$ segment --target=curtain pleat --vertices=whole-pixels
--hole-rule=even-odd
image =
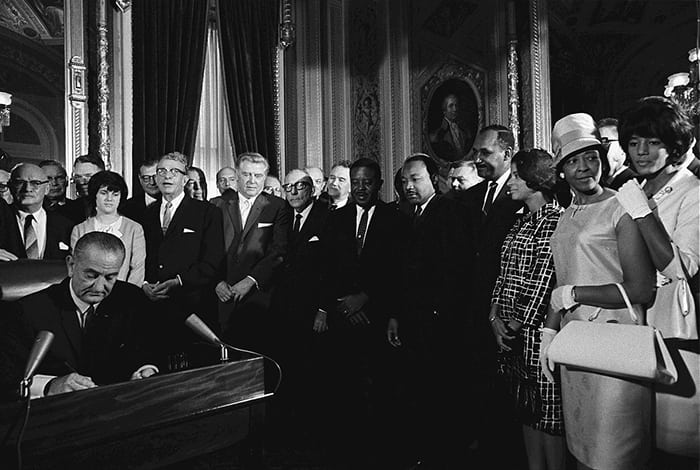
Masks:
[[[279,22],[279,0],[237,0],[219,2],[219,26],[229,112],[232,131],[233,146],[237,152],[254,151],[261,153],[269,159],[271,173],[277,173],[277,154],[274,129],[274,80],[273,67],[277,44],[277,30]]]
[[[138,168],[145,159],[158,157],[170,151],[180,151],[191,158],[194,148],[199,115],[207,35],[207,22],[208,0],[134,0],[132,21],[133,39],[133,111],[134,139],[133,146],[134,188],[140,188],[137,181]]]

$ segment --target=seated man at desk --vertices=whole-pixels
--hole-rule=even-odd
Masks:
[[[124,246],[117,236],[102,232],[90,232],[77,241],[73,254],[67,257],[68,277],[61,282],[18,300],[15,309],[3,318],[0,328],[0,383],[3,393],[17,390],[34,339],[40,330],[48,330],[55,335],[48,353],[39,367],[30,390],[32,398],[85,389],[131,379],[147,378],[159,371],[144,347],[150,323],[147,300],[140,288],[116,279],[125,254]]]

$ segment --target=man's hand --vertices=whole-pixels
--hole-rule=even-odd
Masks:
[[[232,298],[233,294],[230,286],[225,281],[221,281],[216,285],[215,290],[216,294],[219,300],[224,303],[229,302]]]
[[[398,320],[395,318],[390,318],[388,322],[387,329],[387,338],[390,344],[394,347],[398,347],[402,344],[399,338],[398,331]]]
[[[149,366],[141,368],[133,373],[130,380],[136,380],[150,377],[158,373],[158,371],[155,367]]]
[[[349,317],[355,314],[361,310],[365,305],[369,299],[367,295],[363,292],[359,292],[361,293],[348,295],[337,299],[339,303],[336,310],[349,319]]]
[[[364,311],[361,310],[353,314],[347,316],[348,321],[353,325],[369,325],[370,322]]]
[[[18,260],[18,257],[12,253],[4,249],[0,249],[0,261],[13,261]]]
[[[167,299],[172,290],[180,286],[180,284],[177,278],[173,278],[156,284],[153,289],[153,294],[159,299]]]
[[[234,302],[238,302],[242,300],[251,290],[255,285],[254,281],[248,277],[246,277],[235,284],[230,288],[232,297]]]
[[[48,396],[63,393],[92,388],[97,387],[90,377],[84,376],[74,372],[67,375],[54,378],[49,383],[48,389],[45,394]]]
[[[315,316],[313,327],[313,331],[319,333],[324,332],[328,330],[327,321],[327,312],[320,310],[318,310]]]
[[[163,299],[163,297],[160,297],[156,295],[154,291],[158,284],[145,283],[142,285],[142,289],[149,300],[154,301],[158,301]]]
[[[490,318],[490,324],[493,332],[496,339],[497,344],[501,350],[506,351],[511,351],[511,348],[503,342],[504,339],[509,340],[514,339],[514,336],[511,336],[506,328],[504,321],[498,316],[494,316]]]

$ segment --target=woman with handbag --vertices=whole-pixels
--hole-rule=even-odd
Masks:
[[[552,156],[542,149],[521,150],[512,157],[511,176],[507,184],[512,199],[525,202],[529,210],[528,214],[517,222],[507,236],[502,247],[500,272],[495,285],[489,319],[499,348],[498,372],[505,380],[522,425],[524,442],[530,470],[563,469],[565,465],[566,449],[563,433],[559,384],[550,382],[540,374],[538,360],[540,335],[554,282],[554,268],[550,246],[550,238],[563,211],[554,199],[555,173]]]
[[[593,118],[586,114],[578,113],[565,116],[555,124],[552,134],[552,143],[558,176],[567,183],[573,196],[572,204],[565,210],[551,239],[557,287],[552,293],[549,311],[542,331],[540,357],[542,372],[553,381],[547,350],[558,330],[570,322],[583,321],[603,323],[635,324],[622,292],[617,288],[619,283],[634,307],[635,317],[644,320],[643,309],[639,308],[653,298],[654,275],[644,242],[636,225],[617,200],[615,191],[601,187],[606,159]],[[651,445],[651,418],[652,390],[648,383],[562,366],[560,371],[563,412],[567,444],[580,469],[643,469],[648,465]]]
[[[697,304],[697,275],[700,262],[700,181],[686,168],[692,159],[693,127],[691,121],[675,103],[665,97],[651,96],[639,100],[625,115],[621,123],[620,139],[636,172],[644,180],[641,185],[635,180],[630,180],[620,188],[617,199],[636,223],[646,244],[656,271],[657,289],[656,298],[646,313],[648,323],[660,330],[676,360],[685,364],[677,364],[681,374],[680,380],[672,386],[662,386],[656,388],[656,446],[665,452],[695,459],[688,468],[697,467],[700,439],[700,362],[698,351]],[[681,463],[673,462],[673,468],[680,468]],[[656,457],[668,458],[660,454]]]

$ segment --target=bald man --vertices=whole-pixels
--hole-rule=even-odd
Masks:
[[[220,194],[222,194],[228,189],[237,190],[237,185],[236,170],[231,167],[223,167],[217,172],[216,177],[216,185],[218,189]]]
[[[43,207],[43,202],[48,190],[48,177],[43,169],[33,164],[23,163],[16,166],[11,172],[9,186],[14,200],[13,204],[0,212],[0,261],[13,261],[20,258],[39,259],[64,259],[69,254],[70,236],[73,224],[69,219],[55,212],[47,212]]]

